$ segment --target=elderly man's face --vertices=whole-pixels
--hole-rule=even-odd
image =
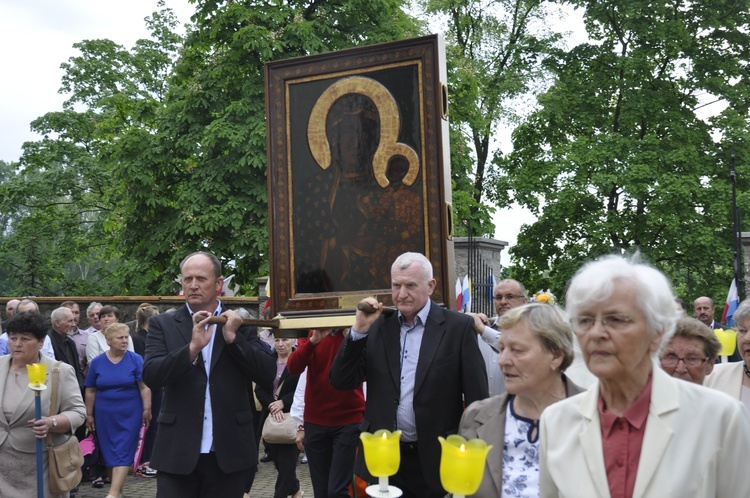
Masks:
[[[615,282],[615,290],[606,300],[585,304],[579,307],[578,316],[574,318],[574,323],[585,361],[589,370],[603,381],[625,381],[629,378],[640,376],[651,370],[651,354],[658,350],[661,337],[653,337],[649,332],[645,316],[636,304],[638,291],[634,281],[620,279]]]
[[[97,330],[101,330],[101,325],[99,317],[99,312],[103,306],[95,306],[89,311],[87,315],[88,321],[93,328]]]
[[[391,271],[392,291],[392,298],[393,302],[406,319],[410,324],[416,315],[427,303],[435,287],[436,283],[435,279],[426,279],[424,271],[418,262],[413,262],[405,269],[401,269],[397,267],[392,267]]]
[[[73,314],[70,310],[66,310],[66,311],[59,320],[55,320],[53,328],[59,333],[65,335],[70,334],[74,330],[76,326],[76,322]]]
[[[710,299],[706,297],[700,297],[694,301],[694,317],[699,320],[706,325],[710,327],[714,319],[714,306],[712,306]]]
[[[16,299],[15,299],[8,301],[6,304],[6,316],[7,318],[11,318],[15,312],[16,308],[20,301]]]
[[[516,282],[510,281],[504,281],[497,285],[494,291],[494,305],[498,316],[502,316],[506,312],[512,308],[525,304],[527,301],[520,286]]]
[[[674,336],[664,348],[660,359],[663,369],[671,376],[702,385],[705,377],[713,370],[713,362],[706,360],[707,355],[704,342],[701,338],[694,337]]]

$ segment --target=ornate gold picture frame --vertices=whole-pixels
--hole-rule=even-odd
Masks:
[[[390,266],[397,255],[409,251],[424,253],[432,262],[438,284],[432,297],[441,304],[452,296],[454,267],[453,256],[446,84],[443,41],[437,35],[276,62],[266,64],[269,217],[272,310],[288,317],[334,313],[353,308],[362,296],[373,295],[390,305]]]

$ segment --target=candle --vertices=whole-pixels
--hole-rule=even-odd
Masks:
[[[462,436],[452,435],[447,438],[438,437],[441,444],[442,452],[440,466],[440,474],[442,485],[448,492],[453,493],[454,497],[474,494],[478,489],[483,476],[487,454],[492,447],[487,445],[482,439],[465,440]]]
[[[728,357],[735,353],[737,343],[736,338],[737,332],[734,330],[714,329],[714,333],[719,340],[722,346],[720,354],[722,358],[722,362],[726,363]]]
[[[46,380],[46,364],[40,363],[36,363],[32,364],[26,364],[29,380],[29,388],[36,390],[42,390],[46,389],[46,385],[44,384]]]
[[[365,462],[370,474],[376,477],[384,477],[394,475],[398,470],[400,463],[400,443],[401,430],[393,432],[385,430],[380,430],[372,434],[364,432],[359,435],[363,445]]]

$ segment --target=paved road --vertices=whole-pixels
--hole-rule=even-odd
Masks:
[[[277,474],[273,463],[259,463],[259,468],[250,495],[254,498],[272,498]],[[156,478],[142,478],[129,475],[124,486],[123,494],[125,498],[156,498]],[[98,489],[92,487],[90,483],[82,483],[79,487],[79,492],[75,498],[103,498],[107,496],[108,486]],[[307,465],[299,463],[297,467],[297,474],[306,497],[312,498],[313,494]]]

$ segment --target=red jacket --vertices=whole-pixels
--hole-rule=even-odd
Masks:
[[[338,390],[332,387],[329,381],[329,370],[345,337],[341,332],[325,336],[316,346],[307,339],[299,339],[297,348],[290,356],[287,361],[287,370],[294,375],[299,375],[307,366],[307,382],[305,392],[305,399],[304,420],[317,425],[328,426],[337,426],[360,423],[363,418],[365,403],[362,384],[352,390]]]

